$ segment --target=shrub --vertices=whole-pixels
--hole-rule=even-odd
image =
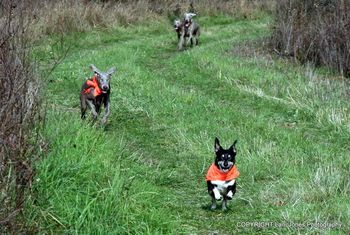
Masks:
[[[38,115],[40,96],[40,85],[37,77],[34,72],[33,67],[29,60],[28,41],[26,34],[27,26],[29,22],[26,16],[25,9],[28,9],[26,4],[21,1],[2,0],[0,4],[0,73],[0,153],[0,234],[6,233],[10,231],[19,231],[22,227],[17,219],[23,207],[27,190],[31,183],[34,174],[31,157],[36,150],[33,132],[35,126],[38,120]]]
[[[274,27],[274,31],[271,40],[272,45],[279,53],[292,56],[302,62],[310,61],[317,65],[322,65],[336,69],[346,76],[350,76],[350,43],[348,39],[350,35],[350,17],[348,13],[350,9],[350,0],[344,0],[340,1],[320,0],[301,1],[295,0],[282,0],[277,2],[276,15],[276,21]]]

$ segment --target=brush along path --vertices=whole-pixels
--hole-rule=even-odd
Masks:
[[[57,69],[54,74],[55,80],[49,85],[51,105],[48,112],[47,136],[53,141],[51,154],[39,164],[37,189],[40,193],[28,217],[44,231],[63,231],[82,234],[90,233],[175,234],[221,234],[288,231],[294,234],[298,229],[292,226],[282,228],[272,226],[263,228],[238,226],[243,221],[306,223],[321,222],[331,224],[337,223],[342,224],[340,231],[350,231],[347,226],[349,198],[348,171],[350,164],[347,156],[349,136],[349,118],[346,113],[348,106],[343,95],[345,91],[341,81],[335,81],[324,86],[322,78],[304,76],[304,69],[273,59],[257,49],[254,43],[268,34],[268,19],[239,21],[228,17],[199,18],[203,28],[199,46],[180,52],[176,51],[176,35],[167,24],[163,24],[122,29],[114,34],[102,33],[82,37],[76,44],[76,48]],[[102,68],[114,65],[120,69],[112,80],[112,113],[109,124],[104,130],[79,123],[78,98],[82,77],[92,74],[87,70],[82,75],[82,70],[92,63]],[[206,191],[205,172],[214,159],[213,144],[214,136],[219,136],[224,146],[229,146],[235,139],[239,139],[237,160],[241,175],[236,196],[230,204],[228,212],[209,211],[210,199]],[[338,231],[310,226],[301,230],[305,232]],[[68,89],[62,92],[62,84]],[[326,95],[328,103],[323,103]],[[74,108],[70,112],[64,108]],[[122,37],[126,34],[134,37]],[[63,95],[67,98],[62,102]]]

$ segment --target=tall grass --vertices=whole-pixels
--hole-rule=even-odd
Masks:
[[[261,49],[262,41],[270,34],[268,26],[272,18],[261,18],[257,20],[241,20],[224,15],[209,17],[198,17],[198,22],[205,26],[201,38],[201,45],[181,52],[176,51],[176,35],[166,21],[108,31],[95,31],[68,37],[74,49],[57,68],[50,78],[48,98],[49,102],[46,135],[50,141],[52,150],[48,158],[39,163],[35,189],[38,193],[28,205],[26,215],[30,224],[35,224],[39,232],[45,233],[196,234],[316,233],[349,233],[349,163],[348,150],[349,122],[346,81],[312,66],[291,65],[288,60],[275,59]],[[211,200],[206,191],[205,172],[214,159],[213,140],[218,135],[226,147],[238,138],[237,164],[241,172],[237,193],[226,212],[209,210]],[[112,78],[111,115],[107,127],[95,126],[79,121],[79,90],[83,79],[92,75],[88,67],[92,62],[103,69],[115,65],[119,72]],[[246,221],[292,223],[328,223],[336,226],[323,228],[311,226],[303,228],[291,227],[241,227],[237,223]]]
[[[124,234],[134,233],[163,234],[174,230],[178,225],[176,221],[170,222],[166,210],[159,208],[155,213],[152,207],[153,203],[160,203],[157,187],[142,179],[139,174],[130,171],[130,159],[139,157],[137,152],[132,152],[128,150],[130,144],[124,139],[122,134],[117,136],[112,136],[101,127],[81,122],[80,118],[76,118],[76,109],[67,109],[59,104],[54,103],[49,109],[48,124],[45,130],[45,135],[50,142],[51,153],[44,159],[38,163],[36,168],[38,172],[26,215],[30,219],[26,221],[35,233],[45,233],[49,231],[56,233],[64,232],[82,234],[103,234],[107,233]]]

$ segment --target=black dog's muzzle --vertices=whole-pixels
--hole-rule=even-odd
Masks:
[[[223,162],[219,162],[218,164],[221,171],[226,172],[230,171],[234,164],[231,162],[225,161],[221,161]]]

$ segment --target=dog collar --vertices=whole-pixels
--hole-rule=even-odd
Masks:
[[[91,93],[92,89],[94,89],[94,97],[101,95],[103,93],[100,87],[99,86],[98,79],[97,81],[97,77],[96,75],[91,79],[93,80],[87,80],[87,82],[86,82],[88,86],[88,87],[85,91],[84,93],[89,94]]]
[[[238,178],[240,174],[236,165],[234,165],[227,173],[223,172],[213,163],[208,170],[206,177],[206,180],[211,181],[216,180],[225,181],[229,181]]]
[[[183,26],[188,29],[191,25],[192,24],[192,20],[189,20],[187,25],[188,25],[187,27],[185,22],[183,22]]]

